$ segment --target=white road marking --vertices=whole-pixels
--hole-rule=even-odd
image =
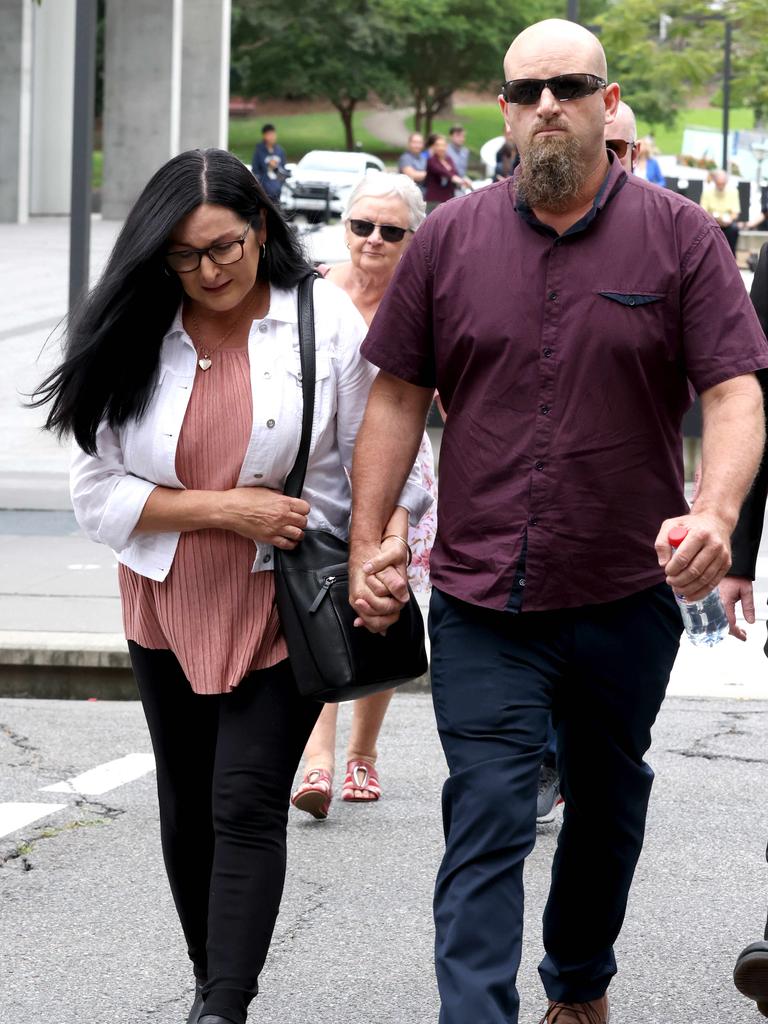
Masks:
[[[30,803],[0,803],[0,837],[3,837],[57,811],[64,809],[68,805],[58,804]]]
[[[94,768],[68,780],[41,788],[43,792],[73,793],[83,795],[100,795],[139,778],[153,770],[155,766],[153,754],[133,753]]]

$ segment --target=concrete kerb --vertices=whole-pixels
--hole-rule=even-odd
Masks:
[[[132,671],[125,637],[121,634],[106,634],[59,632],[0,631],[0,697],[24,697],[28,698],[126,700],[137,699],[138,695]],[[425,675],[404,685],[401,689],[411,692],[426,692],[429,688],[429,672]]]

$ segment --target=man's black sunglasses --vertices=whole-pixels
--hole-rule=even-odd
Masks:
[[[351,219],[348,221],[352,233],[360,237],[369,237],[377,226],[379,230],[382,239],[386,242],[394,243],[402,241],[405,235],[410,229],[403,228],[391,225],[378,225],[370,221],[358,219]]]
[[[507,102],[522,105],[532,105],[538,103],[544,88],[549,88],[556,100],[560,102],[582,98],[592,94],[606,86],[607,82],[600,77],[590,74],[575,73],[556,76],[547,80],[531,79],[522,79],[506,81],[502,86],[502,95]]]

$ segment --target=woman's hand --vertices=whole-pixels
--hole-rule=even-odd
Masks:
[[[358,615],[354,625],[363,626],[373,633],[386,633],[387,628],[397,620],[403,607],[409,599],[406,563],[408,550],[401,541],[391,537],[376,545],[355,545],[350,549],[349,570],[350,603]]]
[[[218,527],[230,530],[257,542],[271,545],[284,550],[294,549],[303,536],[311,506],[302,499],[285,496],[281,492],[263,487],[238,487],[221,493]]]

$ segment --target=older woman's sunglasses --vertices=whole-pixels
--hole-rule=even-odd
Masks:
[[[379,231],[382,239],[386,242],[395,243],[402,241],[406,233],[412,230],[391,225],[378,225],[370,221],[358,219],[349,219],[350,230],[357,236],[366,238],[370,236],[376,227],[379,227]]]
[[[575,73],[559,75],[546,80],[532,79],[522,79],[506,81],[502,86],[502,95],[508,103],[523,105],[530,105],[538,103],[544,88],[548,88],[558,102],[562,102],[586,97],[605,87],[607,83],[603,78],[590,74]]]

